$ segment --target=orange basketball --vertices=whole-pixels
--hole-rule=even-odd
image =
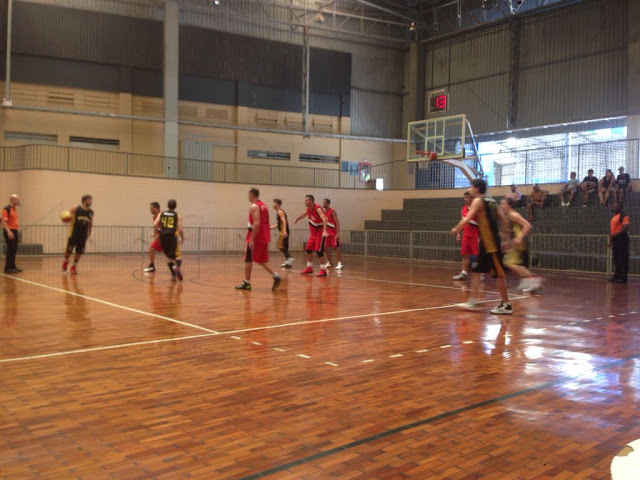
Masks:
[[[73,218],[72,214],[68,211],[63,211],[61,214],[61,221],[64,223],[70,223],[73,219]]]

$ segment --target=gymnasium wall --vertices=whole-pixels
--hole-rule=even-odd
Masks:
[[[261,123],[272,119],[276,128],[293,128],[302,123],[300,114],[206,104],[180,102],[180,115],[187,119],[178,126],[182,157],[221,162],[233,162],[335,169],[341,168],[338,160],[332,163],[300,162],[299,154],[332,155],[343,161],[379,164],[401,159],[405,156],[406,144],[402,141],[394,143],[373,140],[358,140],[351,138],[306,137],[301,134],[272,133],[232,129],[234,125],[263,128]],[[8,132],[55,135],[57,145],[68,146],[72,136],[88,137],[98,140],[116,140],[120,144],[110,149],[138,154],[163,155],[164,135],[163,124],[161,120],[162,100],[122,94],[13,83],[13,97],[18,102],[48,109],[63,101],[67,113],[22,110],[18,109],[0,109],[0,145],[17,146],[26,142],[6,140]],[[349,128],[348,120],[321,116],[311,116],[312,128],[338,133]],[[290,161],[248,157],[249,150],[290,153]],[[76,112],[95,110],[117,115],[138,115],[151,119],[147,121],[105,116],[90,116]],[[187,143],[206,145],[211,148],[207,154],[194,157],[193,151],[186,148]],[[217,115],[218,128],[194,124],[200,119],[205,121],[208,116]],[[106,148],[105,145],[96,144],[95,148]]]
[[[249,204],[246,195],[251,185],[195,182],[51,171],[26,170],[15,172],[4,172],[0,177],[0,203],[5,204],[12,192],[21,195],[20,219],[22,224],[41,225],[59,224],[60,212],[77,204],[84,193],[91,193],[94,197],[94,207],[96,211],[96,225],[113,226],[143,226],[149,223],[148,203],[158,200],[164,206],[169,198],[175,198],[186,225],[194,227],[245,227]],[[382,209],[401,209],[404,198],[443,198],[460,197],[462,206],[463,189],[386,191],[330,189],[254,185],[261,189],[261,198],[269,205],[272,198],[277,197],[283,199],[285,211],[293,218],[304,209],[303,201],[306,194],[312,194],[319,201],[326,197],[331,199],[332,204],[339,213],[343,230],[363,230],[365,220],[380,220]],[[497,187],[490,190],[492,195],[505,195],[509,187]],[[559,191],[559,185],[542,185],[553,193]],[[528,194],[531,187],[521,187],[522,194]],[[452,218],[452,227],[456,219]]]
[[[608,0],[604,2],[584,2],[529,16],[516,17],[508,23],[479,29],[473,32],[452,35],[445,39],[431,41],[426,44],[425,94],[427,99],[429,91],[445,88],[449,90],[450,109],[444,113],[428,114],[428,100],[425,111],[426,118],[467,113],[476,134],[627,115],[628,13],[628,0]]]

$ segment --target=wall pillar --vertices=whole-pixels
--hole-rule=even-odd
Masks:
[[[405,138],[407,133],[407,123],[413,121],[425,119],[425,49],[424,44],[417,43],[413,43],[410,48],[406,61],[408,62],[406,73],[405,97],[403,113],[403,122],[402,131]]]
[[[167,178],[176,178],[178,174],[178,164],[177,159],[179,155],[178,122],[178,89],[179,67],[179,6],[175,0],[166,0],[165,5],[164,28],[164,69],[163,73],[164,103],[164,140],[165,174]]]
[[[628,0],[628,63],[627,98],[627,139],[640,139],[640,25],[637,21],[640,16],[640,3],[636,0]],[[638,141],[633,142],[628,142],[627,149],[627,172],[633,178],[639,178],[639,156]]]

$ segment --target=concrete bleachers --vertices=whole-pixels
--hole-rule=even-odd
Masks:
[[[459,247],[449,233],[460,217],[463,201],[461,196],[452,198],[416,198],[404,199],[402,210],[382,210],[380,220],[365,220],[365,232],[352,232],[350,253],[391,257],[455,261],[459,260]],[[561,207],[558,194],[549,195],[546,208],[535,208],[531,243],[534,263],[541,268],[569,270],[605,272],[610,262],[610,252],[606,246],[612,212],[610,208],[599,204],[599,200],[593,195],[587,207],[582,207],[582,193],[578,193],[570,207]],[[631,193],[625,201],[625,212],[631,220],[631,233],[640,232],[640,193]],[[631,272],[640,274],[640,256],[634,255],[640,249],[640,238],[632,238],[631,249]],[[529,217],[526,209],[527,197],[523,196],[522,206],[516,209],[525,217]],[[499,202],[501,198],[496,195],[495,199]]]

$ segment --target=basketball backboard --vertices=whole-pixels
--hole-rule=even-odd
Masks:
[[[467,122],[465,114],[411,122],[408,124],[407,151],[406,161],[411,162],[421,162],[425,160],[424,152],[434,152],[439,160],[454,159],[460,159],[465,157],[465,147],[467,132]]]
[[[441,161],[459,168],[469,180],[483,176],[482,168],[477,155],[477,148],[471,127],[465,114],[451,116],[411,122],[408,124],[407,135],[407,162],[416,162],[423,166],[430,161]],[[470,151],[465,151],[468,144]]]

